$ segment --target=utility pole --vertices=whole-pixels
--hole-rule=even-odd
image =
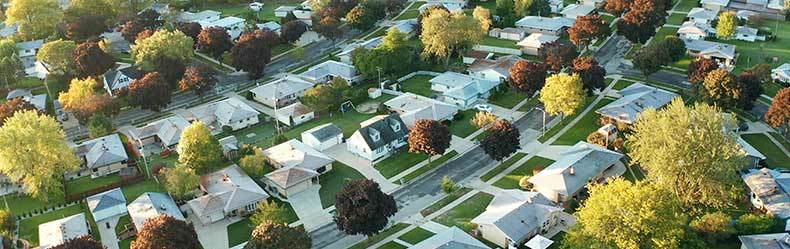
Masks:
[[[546,122],[546,111],[539,107],[534,107],[534,109],[540,110],[542,112],[543,116],[542,115],[543,121],[542,129],[542,133],[541,137],[544,136],[545,136]]]
[[[381,80],[381,72],[382,68],[378,66],[376,68],[378,75],[378,82],[380,86],[380,87],[383,91],[384,87],[384,86]]]

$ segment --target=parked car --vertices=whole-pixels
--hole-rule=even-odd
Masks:
[[[259,2],[254,2],[249,4],[249,8],[253,10],[254,11],[259,11],[263,8],[264,4]]]
[[[492,107],[490,105],[484,104],[478,104],[473,107],[479,111],[486,112],[492,112]]]

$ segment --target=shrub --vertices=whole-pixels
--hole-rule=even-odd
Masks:
[[[719,212],[715,212],[713,213],[709,213],[697,218],[690,223],[690,227],[706,241],[712,243],[725,240],[732,236],[735,232],[735,228],[733,226],[731,217],[725,213]]]
[[[593,144],[595,144],[606,147],[607,145],[607,138],[602,134],[596,131],[594,131],[588,135],[587,138],[587,142]]]
[[[736,224],[736,229],[739,234],[762,234],[770,231],[776,224],[776,220],[773,216],[769,214],[764,214],[760,215],[751,213],[740,216]]]
[[[227,133],[228,134],[232,132],[233,132],[233,128],[229,126],[225,125],[226,126],[222,126],[222,129],[221,127],[223,133]]]
[[[453,117],[454,122],[455,121],[462,120],[464,118],[464,114],[460,112],[456,113]]]
[[[457,186],[455,182],[447,176],[444,176],[442,180],[441,186],[443,191],[444,192],[448,194],[454,192],[457,188]]]

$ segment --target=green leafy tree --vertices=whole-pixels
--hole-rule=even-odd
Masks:
[[[501,26],[512,26],[518,18],[515,12],[515,4],[514,0],[496,0],[495,5],[495,13],[502,18]]]
[[[362,30],[366,30],[372,28],[378,20],[374,15],[373,11],[361,5],[359,5],[350,10],[346,16],[347,23],[352,27],[356,29]]]
[[[662,66],[666,65],[672,60],[667,49],[661,46],[652,44],[641,48],[634,56],[632,61],[635,68],[640,70],[645,77],[646,77],[660,70]]]
[[[0,76],[2,80],[7,91],[10,91],[10,85],[15,83],[18,75],[24,70],[22,63],[17,53],[16,43],[11,39],[2,39],[0,42]]]
[[[163,168],[162,175],[163,175],[164,185],[166,190],[177,199],[184,199],[190,197],[192,192],[199,187],[199,180],[200,176],[196,173],[194,169],[186,165],[181,164],[171,168]]]
[[[178,162],[192,168],[201,173],[205,172],[214,164],[219,162],[222,152],[221,146],[216,138],[211,135],[211,131],[207,125],[199,121],[195,121],[182,132],[180,141],[177,149],[179,157]]]
[[[443,192],[447,194],[449,194],[456,191],[458,187],[457,186],[456,182],[451,179],[450,177],[446,176],[444,176],[442,180],[441,187]]]
[[[566,115],[573,115],[584,105],[585,101],[586,95],[580,75],[569,75],[565,73],[559,73],[546,78],[546,84],[540,92],[540,100],[544,105],[548,114],[555,115],[561,114]]]
[[[478,22],[472,17],[466,16],[461,13],[451,14],[445,11],[437,10],[432,10],[429,16],[422,20],[422,31],[421,40],[423,44],[422,56],[427,58],[432,57],[444,61],[446,69],[449,65],[449,60],[453,53],[462,51],[461,49],[480,42],[483,38],[483,33]]]
[[[344,79],[337,77],[329,84],[321,84],[317,85],[312,88],[307,90],[301,99],[302,103],[317,112],[324,112],[335,108],[341,101],[337,101],[343,99],[343,92],[349,88],[347,83]]]
[[[112,7],[113,7],[109,1],[103,0],[70,0],[67,8],[64,13],[65,19],[70,20],[76,19],[76,18],[89,16],[97,18],[103,26],[114,24],[114,20],[118,15]]]
[[[483,32],[487,32],[491,27],[493,24],[493,22],[491,18],[491,13],[488,9],[481,6],[476,6],[473,12],[473,16],[480,24],[481,28]]]
[[[314,24],[313,29],[318,33],[324,37],[334,42],[339,38],[340,38],[343,32],[340,28],[341,24],[339,20],[334,18],[329,17],[325,17]]]
[[[708,213],[696,218],[690,223],[690,227],[709,243],[713,243],[725,240],[729,238],[735,233],[735,229],[733,225],[732,218],[728,215],[722,212],[714,212],[712,213]]]
[[[302,22],[298,20],[294,20],[283,24],[281,28],[281,34],[280,36],[283,41],[288,43],[292,43],[298,40],[307,30],[307,25]]]
[[[239,166],[248,174],[252,176],[262,176],[267,172],[264,172],[267,160],[263,153],[262,149],[255,147],[253,154],[242,157],[239,162]]]
[[[251,215],[250,220],[256,226],[267,222],[278,223],[283,224],[283,223],[287,224],[289,222],[285,219],[288,214],[288,210],[283,206],[274,201],[264,201],[259,203],[255,212]]]
[[[264,222],[256,227],[252,233],[252,237],[248,243],[244,247],[244,249],[279,249],[283,248],[296,249],[309,249],[312,245],[312,241],[309,235],[305,231],[303,227],[291,227],[286,224],[270,222]]]
[[[8,9],[5,12],[5,21],[6,25],[18,25],[18,34],[21,39],[25,40],[29,40],[45,38],[55,33],[63,17],[63,12],[56,0],[10,0]]]
[[[402,32],[396,28],[394,28],[387,31],[386,35],[382,39],[382,43],[378,46],[391,51],[398,50],[402,48],[406,45],[408,39],[406,33]]]
[[[718,21],[716,27],[716,34],[718,38],[723,39],[732,39],[735,35],[735,31],[737,24],[737,20],[734,12],[724,11],[719,16]]]
[[[0,129],[0,172],[6,175],[14,182],[22,182],[26,187],[26,191],[31,197],[42,200],[58,199],[64,197],[62,177],[66,173],[80,168],[81,161],[74,153],[73,149],[67,144],[65,134],[60,125],[54,118],[35,111],[26,110],[17,113],[12,117],[7,119]]]
[[[89,138],[96,138],[104,136],[109,134],[113,132],[112,122],[108,117],[100,113],[99,114],[93,115],[88,121],[87,127],[89,132]]]
[[[75,42],[66,40],[60,40],[60,39],[45,43],[39,50],[36,56],[38,60],[46,64],[51,73],[52,72],[62,74],[69,73],[74,67],[74,53],[77,46]]]
[[[686,54],[687,48],[686,50],[685,42],[676,36],[672,35],[669,35],[658,45],[665,48],[668,53],[672,61],[677,61],[683,58]]]
[[[377,233],[383,229],[388,223],[388,218],[394,215],[397,211],[397,206],[393,197],[382,192],[378,184],[374,181],[367,179],[360,179],[346,182],[342,189],[337,193],[335,205],[336,209],[336,213],[334,217],[334,221],[339,230],[351,235],[359,234],[369,236]]]
[[[777,223],[777,219],[773,215],[769,214],[755,214],[749,213],[743,215],[739,217],[736,223],[735,227],[739,235],[740,234],[747,235],[758,234],[762,234],[770,232],[773,230]]]
[[[492,124],[490,128],[487,129],[488,134],[480,143],[485,153],[493,159],[497,161],[501,161],[513,154],[520,148],[520,133],[517,127],[508,121],[503,119],[499,119]]]
[[[16,219],[9,209],[0,209],[0,235],[4,236],[5,237],[11,237],[14,235],[16,228]]]
[[[514,8],[516,15],[520,16],[524,16],[529,15],[529,10],[533,2],[533,0],[514,0]]]
[[[162,57],[166,57],[175,60],[179,61],[183,64],[189,63],[193,55],[193,49],[194,41],[183,33],[177,30],[171,31],[161,30],[154,33],[151,37],[138,41],[136,45],[132,47],[132,56],[136,64],[140,66],[142,69],[150,71],[155,70],[155,62]]]
[[[675,99],[663,110],[648,110],[642,113],[638,121],[633,125],[631,134],[626,135],[629,153],[633,163],[638,164],[648,172],[647,178],[676,195],[687,209],[693,211],[697,208],[723,208],[733,206],[735,201],[742,193],[741,180],[736,173],[743,164],[744,156],[735,142],[735,135],[725,127],[733,126],[735,122],[721,115],[719,108],[703,104],[696,104],[690,107],[685,106],[681,99]]]

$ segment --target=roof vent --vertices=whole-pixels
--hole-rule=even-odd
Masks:
[[[569,169],[569,174],[571,175],[575,175],[575,169],[572,165]]]

